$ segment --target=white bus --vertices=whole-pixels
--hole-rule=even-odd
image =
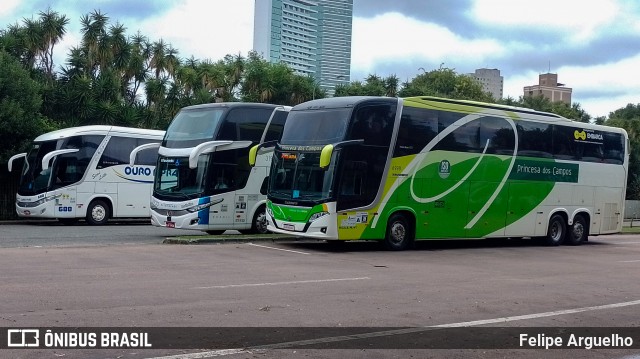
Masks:
[[[590,236],[621,232],[629,159],[629,139],[624,129],[572,121],[554,114],[501,105],[423,96],[403,99],[375,97],[345,97],[317,100],[298,105],[290,111],[282,137],[275,149],[268,192],[267,213],[268,229],[274,232],[330,240],[381,240],[391,250],[405,249],[416,240],[451,238],[462,239],[524,237],[542,237],[551,245],[567,244],[580,245]]]
[[[267,181],[274,145],[280,138],[290,107],[253,103],[214,103],[187,107],[182,109],[171,122],[158,153],[158,162],[151,203],[152,224],[157,226],[205,231],[210,234],[220,234],[227,230],[238,230],[245,233],[266,233],[265,209]],[[248,160],[251,146],[262,145],[262,150],[258,153],[255,166],[251,167]],[[153,146],[140,146],[131,153],[132,159],[140,152]]]
[[[35,139],[28,153],[17,154],[10,158],[8,165],[10,172],[14,160],[25,157],[22,173],[16,199],[16,210],[19,217],[40,218],[56,218],[61,222],[67,224],[73,223],[81,218],[85,218],[89,224],[98,225],[105,224],[111,217],[142,218],[150,216],[149,206],[154,170],[157,158],[157,151],[149,151],[140,154],[135,167],[129,165],[131,151],[142,144],[159,143],[164,135],[164,131],[108,126],[95,125],[62,129],[44,134]]]

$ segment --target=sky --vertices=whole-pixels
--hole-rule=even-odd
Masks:
[[[395,74],[403,82],[413,78],[424,70],[429,71],[443,66],[459,73],[470,73],[479,68],[499,69],[504,79],[504,96],[516,99],[523,95],[523,87],[538,84],[538,75],[549,72],[558,74],[558,81],[573,89],[572,99],[593,117],[604,116],[628,104],[640,104],[640,0],[538,0],[534,1],[498,0],[353,0],[354,9],[352,47],[351,80],[362,80],[371,73],[383,77]],[[139,32],[154,41],[162,39],[178,50],[179,57],[218,60],[229,54],[247,54],[253,47],[254,2],[262,0],[1,0],[0,5],[0,30],[29,18],[37,18],[39,12],[49,8],[69,18],[68,33],[56,48],[54,59],[57,65],[63,65],[69,48],[80,43],[80,17],[98,9],[108,16],[112,24],[118,22],[126,26],[128,36]]]

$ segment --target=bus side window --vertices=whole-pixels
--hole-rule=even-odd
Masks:
[[[158,152],[158,148],[153,148],[146,150],[142,151],[137,154],[136,163],[142,165],[155,166],[157,162]],[[137,139],[137,146],[149,143],[157,143],[158,141],[149,140],[145,139]]]
[[[618,164],[623,164],[624,160],[624,150],[625,146],[624,142],[624,138],[621,134],[617,133],[604,133],[603,149],[604,153],[603,155],[605,163]]]
[[[265,137],[264,142],[274,141],[279,141],[282,135],[288,112],[280,110],[276,110],[267,129]]]

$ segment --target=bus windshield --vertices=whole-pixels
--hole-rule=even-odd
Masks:
[[[179,112],[173,120],[167,130],[162,146],[169,148],[186,148],[193,147],[207,140],[212,140],[224,114],[228,108],[219,108],[203,108],[185,109]]]
[[[332,196],[333,173],[333,165],[327,170],[321,169],[319,165],[320,156],[320,152],[298,152],[284,151],[276,149],[272,162],[272,166],[270,180],[270,197],[284,200],[310,202],[319,202],[327,199]]]
[[[76,183],[82,179],[95,152],[104,137],[100,135],[85,135],[70,137],[58,140],[40,141],[34,143],[26,158],[18,190],[18,194],[25,196],[35,195]],[[60,149],[78,149],[71,153],[60,154],[50,159],[49,168],[45,170],[42,169],[42,159],[47,154]]]
[[[51,167],[46,170],[42,171],[42,158],[48,153],[57,149],[57,146],[61,145],[62,140],[53,140],[51,141],[35,142],[28,152],[21,177],[18,192],[21,195],[34,195],[42,193],[46,191],[49,185],[49,181],[51,174]]]
[[[173,199],[186,200],[199,197],[205,190],[205,183],[208,164],[210,155],[201,155],[198,159],[198,164],[196,168],[189,168],[188,157],[170,158],[159,155],[158,164],[156,170],[154,184],[154,193],[160,197],[168,197]]]
[[[287,121],[280,143],[288,145],[320,145],[339,142],[345,138],[352,108],[339,108],[337,109],[294,111],[290,112],[288,116]]]

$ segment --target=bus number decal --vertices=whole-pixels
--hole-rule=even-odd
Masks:
[[[72,207],[68,206],[60,206],[62,207],[58,207],[58,211],[61,212],[70,212],[72,211]]]

